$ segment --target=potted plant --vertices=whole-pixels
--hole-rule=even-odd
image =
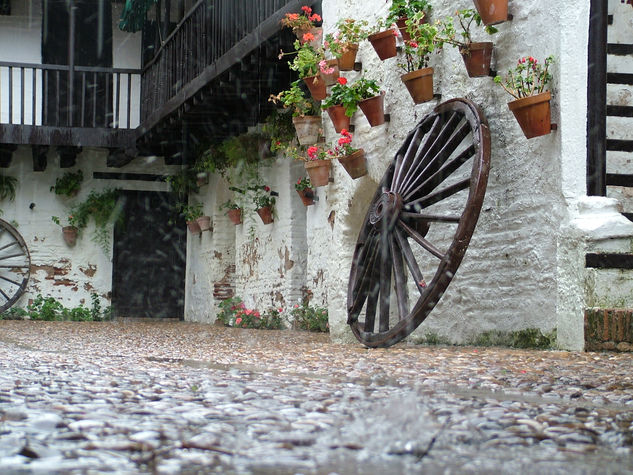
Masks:
[[[485,25],[489,25],[496,24],[507,21],[509,19],[508,10],[508,0],[472,0]]]
[[[355,61],[360,42],[368,37],[368,22],[364,20],[358,20],[347,18],[338,20],[335,26],[337,30],[335,34],[330,33],[325,37],[324,44],[325,48],[331,52],[334,57],[338,59],[338,66],[341,71],[350,71],[354,69]]]
[[[384,109],[384,92],[380,92],[380,88],[375,80],[371,80],[363,77],[354,82],[351,87],[356,96],[358,101],[358,105],[366,117],[371,127],[383,124],[385,122]]]
[[[309,177],[301,177],[295,184],[295,188],[302,201],[305,206],[309,206],[314,204],[314,191]]]
[[[385,21],[381,20],[377,24],[371,31],[373,32],[368,35],[368,39],[372,45],[378,56],[382,61],[397,56],[396,39],[398,32],[394,25],[393,27]]]
[[[300,86],[300,80],[292,82],[290,90],[281,91],[278,95],[269,97],[274,103],[281,102],[284,108],[292,110],[292,122],[295,128],[298,140],[300,145],[309,145],[317,142],[321,132],[321,118],[319,114],[320,110],[312,99],[308,98]]]
[[[186,221],[189,231],[193,234],[200,234],[202,230],[197,220],[203,215],[202,206],[201,202],[196,204],[186,205],[183,206],[181,211]]]
[[[396,24],[404,41],[410,40],[411,37],[406,28],[406,20],[412,17],[418,13],[424,13],[420,20],[423,24],[427,22],[428,13],[433,9],[429,1],[425,0],[392,0],[392,3],[389,9],[387,19],[388,24]]]
[[[269,186],[258,187],[255,193],[253,200],[256,211],[265,225],[270,224],[274,221],[273,214],[276,201],[275,197],[271,194],[271,190]]]
[[[14,177],[0,174],[0,201],[8,198],[10,201],[14,201],[16,194],[16,190],[18,182],[18,179]]]
[[[300,79],[303,79],[309,90],[313,98],[318,101],[324,99],[327,94],[325,81],[321,78],[319,64],[325,58],[323,50],[319,48],[317,49],[307,43],[300,45],[298,41],[294,41],[296,55],[292,61],[288,63],[290,68],[298,73]],[[280,56],[286,54],[282,52]]]
[[[229,199],[225,202],[221,204],[220,209],[227,209],[226,214],[233,224],[237,225],[242,223],[241,210],[241,206],[234,201]]]
[[[274,109],[265,119],[262,130],[263,134],[268,138],[271,152],[275,153],[287,150],[297,135],[293,120],[293,116],[291,110],[282,110]],[[320,109],[315,107],[316,111]]]
[[[119,190],[109,188],[101,191],[91,191],[85,200],[72,207],[70,215],[73,216],[73,224],[80,230],[86,227],[90,219],[94,220],[95,228],[92,240],[99,245],[105,254],[109,256],[111,244],[111,227],[117,223],[121,223],[123,216],[119,202]]]
[[[330,94],[322,103],[321,107],[327,111],[337,133],[339,133],[344,128],[349,128],[351,118],[358,107],[359,100],[356,92],[348,83],[346,77],[340,77],[332,88]]]
[[[324,59],[319,62],[320,75],[324,82],[327,87],[333,85],[340,76],[338,62],[337,58],[328,60]]]
[[[62,195],[68,197],[73,197],[78,194],[83,180],[83,174],[81,170],[77,170],[76,172],[72,172],[68,171],[56,179],[55,185],[50,187],[50,191],[55,193],[57,195]]]
[[[367,174],[366,161],[365,153],[363,149],[357,149],[351,146],[352,138],[352,134],[345,129],[341,131],[341,135],[336,146],[334,151],[339,161],[343,166],[352,179],[356,179]]]
[[[505,77],[498,76],[494,78],[495,82],[501,85],[515,100],[508,103],[508,107],[512,111],[527,139],[551,133],[551,112],[550,108],[551,92],[544,90],[553,77],[549,72],[549,67],[553,61],[553,56],[547,57],[542,65],[534,58],[530,56],[519,59],[516,68],[508,71]]]
[[[419,23],[423,13],[418,13],[411,18],[407,19],[407,27],[411,35],[411,39],[406,41],[404,45],[404,50],[405,62],[397,64],[406,73],[401,76],[401,78],[416,105],[433,99],[433,68],[428,67],[431,53],[443,45],[436,41],[438,30],[437,26],[425,23]]]
[[[60,218],[56,216],[52,216],[51,218],[54,223],[62,227],[63,238],[66,244],[71,247],[75,245],[79,232],[78,222],[72,214],[68,216],[66,225],[62,225]]]
[[[322,29],[316,25],[321,23],[322,19],[320,15],[313,12],[310,6],[302,6],[301,13],[286,13],[284,17],[281,21],[282,26],[292,29],[293,32],[302,43],[311,42],[315,47],[320,44],[322,37]]]
[[[311,182],[314,187],[324,186],[328,184],[331,165],[331,160],[336,157],[333,151],[325,148],[322,144],[309,146],[305,152],[305,156],[297,156],[297,158],[303,160],[305,168],[309,176]]]
[[[462,39],[459,39],[453,23],[453,17],[448,18],[442,22],[441,30],[438,35],[442,42],[450,44],[458,48],[461,55],[464,61],[469,77],[480,77],[489,75],[493,46],[493,42],[473,42],[470,30],[473,23],[479,27],[482,23],[480,15],[473,9],[464,9],[456,11],[457,19],[462,31],[459,35]],[[498,30],[492,26],[487,25],[484,29],[488,34],[495,34]]]

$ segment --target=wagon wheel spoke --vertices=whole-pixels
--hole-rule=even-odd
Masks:
[[[0,313],[5,311],[17,301],[25,291],[30,274],[30,257],[27,246],[22,237],[13,226],[1,219],[0,222]]]
[[[372,200],[360,232],[354,255],[348,288],[348,322],[354,335],[364,344],[371,347],[389,346],[408,336],[428,315],[444,293],[461,262],[475,227],[483,201],[489,169],[490,139],[487,123],[480,109],[467,99],[453,99],[438,106],[414,128],[396,154]],[[418,291],[416,303],[409,294],[414,284]],[[392,287],[397,305],[390,305]]]
[[[408,301],[407,282],[404,268],[402,252],[396,243],[397,239],[394,232],[394,236],[390,240],[390,250],[393,260],[393,271],[396,295],[398,306],[399,320],[405,319],[409,312],[408,309]]]
[[[441,260],[444,256],[446,254],[441,251],[435,246],[416,231],[401,220],[397,223],[412,239],[429,252]]]
[[[410,168],[398,191],[403,196],[412,185],[412,182],[421,176],[425,176],[425,170],[431,165],[440,163],[444,159],[447,152],[450,154],[450,150],[454,150],[455,130],[461,119],[460,115],[454,113],[449,116],[448,120],[441,120],[441,128],[435,137],[429,134],[429,136],[415,156],[415,165]],[[462,134],[463,125],[459,130]]]
[[[426,283],[412,250],[407,240],[399,229],[396,229],[395,235],[399,246],[405,261],[415,281],[417,287],[421,295],[424,293],[426,287]]]

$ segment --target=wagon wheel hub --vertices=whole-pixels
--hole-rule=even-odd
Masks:
[[[395,225],[400,215],[403,205],[403,201],[400,195],[391,191],[387,191],[382,194],[374,205],[370,212],[369,222],[375,227],[384,226],[387,230],[391,230]]]

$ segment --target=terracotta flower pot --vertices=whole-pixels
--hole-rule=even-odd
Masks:
[[[189,230],[192,234],[199,234],[201,233],[201,229],[197,221],[187,221],[186,223]]]
[[[209,177],[207,172],[202,172],[197,174],[196,179],[197,186],[201,187],[209,183]]]
[[[229,209],[226,214],[233,224],[237,225],[242,223],[241,213],[242,209],[236,208],[238,209]]]
[[[63,238],[66,244],[71,247],[75,245],[78,235],[78,228],[74,226],[66,226],[62,228]]]
[[[551,131],[551,114],[550,105],[551,93],[548,91],[542,93],[512,101],[508,103],[508,107],[512,111],[526,138],[531,138],[549,134]]]
[[[311,182],[314,187],[324,186],[328,184],[329,180],[329,176],[331,164],[331,160],[311,160],[304,163],[305,168],[310,178]]]
[[[359,44],[350,44],[345,44],[344,51],[338,61],[339,71],[350,71],[354,69],[357,53],[359,48]]]
[[[424,68],[402,75],[401,79],[407,88],[415,104],[419,104],[431,100],[433,97],[433,68]]]
[[[396,37],[395,30],[390,29],[369,36],[368,38],[375,50],[381,60],[385,60],[397,56],[396,43]]]
[[[508,0],[472,0],[485,25],[491,25],[503,22],[508,19]]]
[[[325,82],[321,77],[320,73],[319,75],[311,76],[303,78],[314,100],[320,101],[327,97],[327,92]]]
[[[491,42],[479,42],[477,43],[471,43],[468,48],[460,49],[460,52],[464,61],[469,77],[479,77],[488,76],[490,72],[490,66],[494,44]]]
[[[314,144],[318,141],[321,131],[321,126],[322,124],[320,116],[300,116],[298,117],[293,117],[292,119],[300,145],[309,145]]]
[[[351,118],[345,114],[345,109],[342,105],[337,105],[326,109],[331,120],[334,126],[336,132],[339,133],[344,129],[349,129],[350,123]]]
[[[300,197],[304,205],[305,206],[309,206],[314,204],[314,192],[311,188],[307,188],[303,190],[296,190],[297,193]]]
[[[408,18],[406,17],[401,17],[396,21],[396,25],[398,28],[402,37],[403,41],[407,41],[411,39],[410,35],[406,30],[406,22]],[[425,15],[419,23],[423,24],[427,23],[427,18],[426,13]]]
[[[332,68],[335,70],[330,74],[324,74],[322,71],[320,74],[325,83],[326,87],[335,84],[337,80],[340,76],[338,63],[338,59],[333,59],[325,61],[328,68]]]
[[[211,220],[210,216],[202,216],[196,219],[196,221],[201,231],[205,231],[212,230],[211,225]]]
[[[306,33],[311,33],[314,37],[314,39],[307,42],[314,48],[318,48],[321,44],[323,37],[323,27],[312,27],[314,28],[302,29],[294,29],[293,31],[301,44],[304,44],[305,42],[303,38]]]
[[[264,225],[270,224],[274,221],[272,213],[272,209],[269,207],[264,207],[256,210],[262,221]]]
[[[366,117],[371,127],[377,126],[385,123],[384,108],[384,97],[385,93],[381,92],[379,95],[360,101],[358,105]]]
[[[366,159],[365,153],[363,149],[360,149],[350,155],[344,157],[340,157],[339,161],[343,166],[352,179],[356,179],[363,176],[367,174]]]

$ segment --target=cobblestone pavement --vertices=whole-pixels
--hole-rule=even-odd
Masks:
[[[0,321],[0,474],[103,473],[193,474],[198,473],[310,474],[463,473],[633,473],[633,382],[631,354],[536,351],[465,347],[398,346],[390,349],[368,350],[359,345],[331,345],[326,335],[284,331],[243,330],[179,322],[137,322],[79,323]]]

